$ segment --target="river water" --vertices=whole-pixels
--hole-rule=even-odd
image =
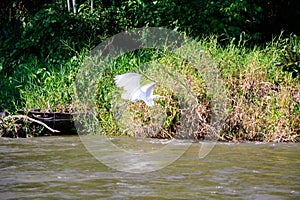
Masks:
[[[69,137],[43,137],[20,139],[0,138],[0,199],[300,199],[300,144],[284,143],[217,143],[209,154],[203,159],[198,159],[199,143],[193,143],[180,158],[171,164],[159,170],[145,173],[132,173],[115,170],[103,164],[88,151],[79,136],[71,136]],[[152,139],[139,139],[117,138],[119,144],[123,141],[128,145],[137,146],[142,150],[163,141]]]

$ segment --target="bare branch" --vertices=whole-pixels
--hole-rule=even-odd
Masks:
[[[50,128],[48,125],[40,121],[29,117],[25,115],[10,115],[12,116],[8,116],[3,119],[14,118],[22,119],[20,118],[24,119],[37,123],[43,126],[49,130],[54,133],[60,132],[60,131]]]

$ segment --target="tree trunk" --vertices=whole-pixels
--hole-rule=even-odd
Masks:
[[[75,15],[77,12],[76,4],[76,0],[72,0],[73,7],[73,11]]]
[[[91,0],[91,12],[95,11],[94,10],[94,0]]]
[[[70,0],[67,0],[67,7],[69,13],[71,10],[71,4]]]

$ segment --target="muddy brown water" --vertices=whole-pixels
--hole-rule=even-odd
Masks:
[[[209,154],[203,160],[197,157],[200,144],[194,143],[189,148],[178,160],[160,170],[146,173],[131,173],[114,170],[103,164],[89,153],[78,136],[69,136],[67,137],[47,137],[20,139],[0,138],[0,199],[300,199],[300,144],[286,143],[217,143]],[[118,143],[125,143],[141,149],[150,147],[162,141],[152,139],[139,140],[124,138],[111,138],[118,140]]]

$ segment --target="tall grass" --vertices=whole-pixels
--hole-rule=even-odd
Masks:
[[[228,105],[227,106],[228,114],[225,120],[224,132],[221,139],[228,140],[272,141],[294,141],[299,140],[300,128],[300,115],[299,110],[300,106],[299,95],[299,79],[293,79],[290,73],[284,73],[280,67],[276,67],[276,63],[280,61],[279,55],[282,49],[278,48],[278,41],[274,41],[263,48],[256,47],[252,49],[248,49],[243,46],[236,46],[232,44],[225,48],[221,48],[213,39],[204,44],[209,52],[210,51],[215,60],[218,65],[227,88]]]
[[[45,111],[60,112],[70,112],[72,108],[72,97],[74,93],[74,80],[82,59],[82,55],[77,55],[63,65],[49,65],[41,66],[37,64],[35,66],[31,66],[27,68],[24,68],[22,73],[29,74],[28,77],[22,77],[20,81],[23,84],[20,90],[20,94],[22,102],[23,107],[26,109],[38,108]]]

